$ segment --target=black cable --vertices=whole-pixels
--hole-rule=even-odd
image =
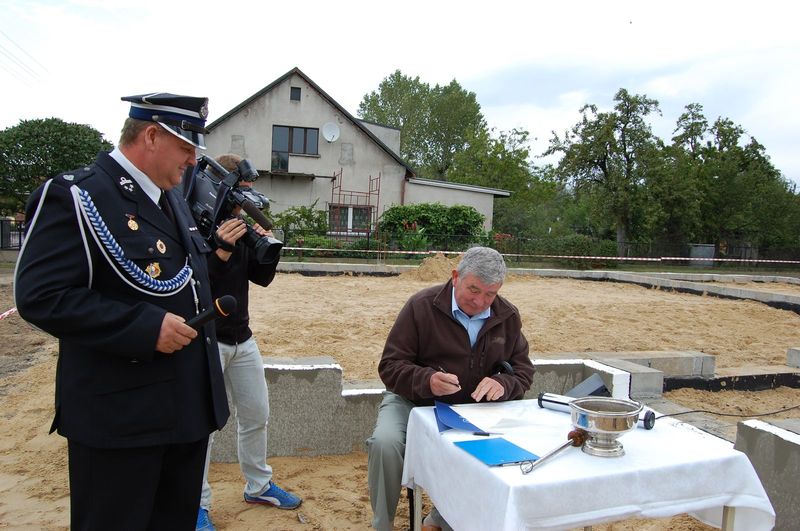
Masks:
[[[706,413],[719,416],[743,417],[757,417],[768,416],[800,408],[800,405],[796,405],[791,407],[767,413],[753,414],[743,414],[723,413],[707,410],[693,410],[670,414],[663,414],[655,418],[672,417],[693,413]]]

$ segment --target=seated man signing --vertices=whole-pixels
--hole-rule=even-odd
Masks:
[[[387,338],[378,371],[387,390],[380,406],[374,432],[368,440],[368,479],[373,517],[372,526],[380,530],[391,530],[400,494],[408,416],[413,407],[434,405],[434,399],[453,404],[520,399],[530,387],[534,372],[528,353],[528,343],[521,330],[521,319],[517,308],[497,294],[507,273],[503,257],[494,249],[474,246],[464,253],[450,280],[445,284],[425,289],[412,296],[401,310]],[[440,528],[448,526],[434,509],[424,523]],[[501,371],[496,367],[505,360],[514,371]]]

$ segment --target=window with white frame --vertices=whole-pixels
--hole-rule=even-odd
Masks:
[[[332,233],[336,233],[369,232],[371,228],[371,207],[367,206],[335,205],[329,206],[329,228]]]

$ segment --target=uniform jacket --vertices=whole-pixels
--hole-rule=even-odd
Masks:
[[[205,257],[211,250],[199,233],[184,201],[175,190],[167,193],[177,223],[173,224],[121,166],[106,153],[100,153],[94,165],[51,179],[31,195],[26,209],[27,233],[17,263],[15,290],[17,309],[24,319],[59,339],[59,357],[56,376],[55,416],[51,429],[72,440],[98,448],[122,448],[198,441],[223,426],[229,415],[213,324],[204,326],[190,345],[169,355],[154,350],[163,318],[168,311],[188,319],[212,304]],[[173,294],[161,297],[137,283],[130,272],[115,261],[102,237],[96,235],[76,202],[78,188],[86,191],[128,263],[158,280],[170,280],[188,263],[193,272],[191,280]]]
[[[388,336],[378,370],[381,378],[387,389],[413,402],[418,406],[433,405],[434,399],[454,404],[475,402],[470,395],[484,377],[491,376],[503,385],[505,392],[501,400],[520,399],[531,386],[534,370],[528,354],[528,343],[521,330],[521,321],[518,309],[498,295],[491,306],[491,314],[478,334],[475,346],[471,348],[467,330],[453,317],[451,309],[453,283],[449,280],[445,285],[427,288],[412,296],[401,310]],[[429,382],[433,373],[440,370],[457,375],[462,389],[451,395],[434,397],[431,392]],[[515,374],[495,374],[493,367],[500,359],[510,362]]]

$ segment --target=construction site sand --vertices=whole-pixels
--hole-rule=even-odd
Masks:
[[[530,277],[511,274],[500,292],[520,309],[533,359],[560,352],[662,350],[695,350],[715,355],[718,367],[785,364],[787,348],[800,345],[800,317],[792,312],[774,309],[760,303],[684,294],[618,283]],[[294,274],[279,274],[270,288],[251,288],[251,324],[265,356],[331,356],[342,366],[346,380],[374,379],[384,339],[400,307],[413,292],[448,279],[455,262],[439,254],[426,260],[419,269],[397,277],[341,276],[306,277]],[[51,422],[56,351],[56,340],[33,329],[14,314],[0,322],[0,413],[0,529],[67,529],[69,518],[66,448],[63,437],[47,434]],[[298,511],[283,511],[242,503],[243,481],[237,464],[212,464],[210,476],[214,494],[212,514],[218,529],[357,530],[368,529],[371,516],[366,478],[367,462],[364,452],[341,456],[269,458],[277,483],[300,494],[305,501]],[[800,389],[781,388],[762,392],[731,391],[711,393],[686,389],[670,392],[664,397],[690,408],[751,415],[800,404]],[[663,520],[632,520],[593,527],[601,531],[709,530],[713,529],[685,515]],[[10,283],[0,286],[0,313],[13,306]],[[395,529],[408,529],[406,501],[401,501]],[[796,410],[764,419],[800,417]]]

